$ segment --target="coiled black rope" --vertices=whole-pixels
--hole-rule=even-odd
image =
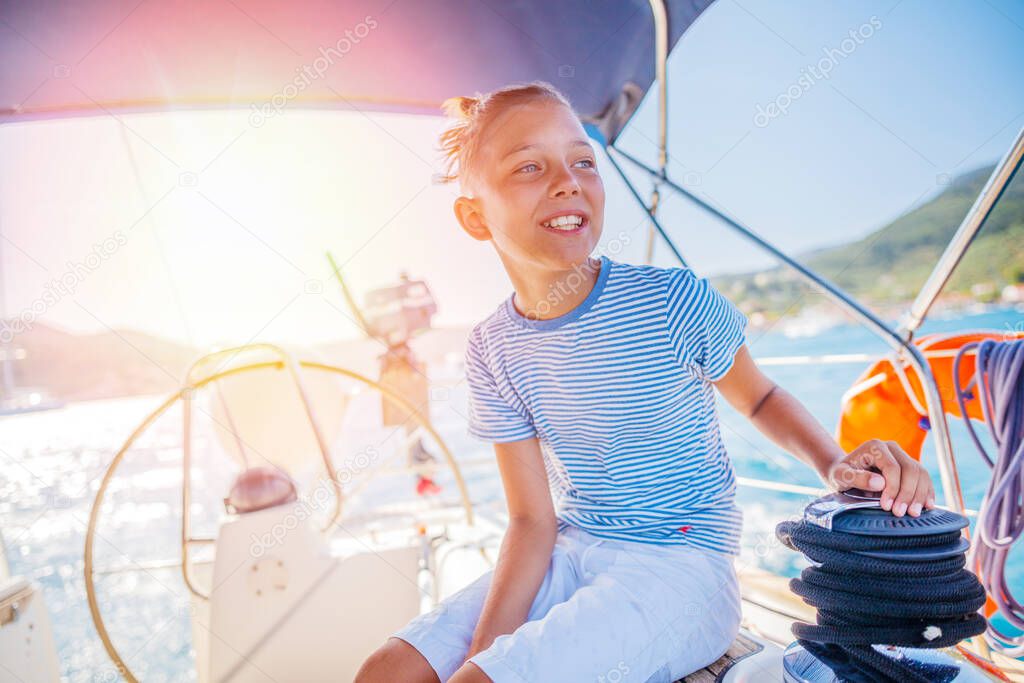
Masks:
[[[918,558],[899,560],[870,557],[861,553],[903,551],[924,555],[947,550],[959,541],[960,531],[906,536],[877,535],[872,536],[832,531],[804,520],[783,522],[776,527],[776,536],[787,546],[803,553],[815,563],[790,582],[791,589],[817,610],[817,624],[795,623],[793,630],[803,648],[831,666],[840,679],[853,682],[880,681],[888,683],[951,681],[957,674],[956,667],[926,664],[907,658],[893,658],[878,651],[871,645],[889,645],[920,648],[948,647],[986,630],[986,620],[977,612],[985,603],[985,592],[975,575],[965,569],[966,558],[962,551],[939,559],[923,561]]]

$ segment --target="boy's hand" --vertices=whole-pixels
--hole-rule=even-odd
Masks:
[[[883,509],[892,511],[898,517],[908,513],[912,516],[919,516],[923,509],[935,508],[935,492],[929,475],[921,464],[906,454],[895,441],[872,440],[863,444],[844,457],[832,463],[824,477],[829,486],[840,492],[855,487],[870,491],[881,491],[881,505]]]

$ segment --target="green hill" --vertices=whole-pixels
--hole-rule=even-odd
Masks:
[[[962,175],[931,200],[858,241],[805,254],[799,260],[860,299],[876,307],[885,308],[912,300],[919,289],[993,170],[991,166]],[[944,296],[968,295],[977,300],[994,300],[1007,284],[1024,282],[1024,182],[1020,173],[1013,180],[975,240],[945,291]],[[819,298],[788,269],[780,267],[764,271],[714,278],[715,285],[733,299],[748,313],[762,313],[768,320],[797,312],[806,305],[820,302]]]

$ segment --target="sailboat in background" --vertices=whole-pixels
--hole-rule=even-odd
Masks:
[[[19,386],[17,382],[18,369],[16,364],[29,358],[27,350],[16,343],[16,336],[13,329],[7,323],[8,314],[6,302],[5,271],[3,266],[4,260],[4,239],[0,239],[0,416],[25,413],[35,411],[56,409],[65,406],[64,402],[53,398],[44,387]]]

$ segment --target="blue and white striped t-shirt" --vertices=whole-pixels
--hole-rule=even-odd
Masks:
[[[743,515],[735,503],[735,475],[719,431],[713,383],[725,375],[744,340],[745,316],[706,281],[687,269],[631,265],[601,256],[598,278],[591,292],[574,310],[546,321],[526,318],[514,307],[512,294],[489,317],[472,328],[466,352],[466,373],[469,389],[469,435],[488,442],[507,442],[538,436],[561,530],[572,524],[600,537],[659,544],[686,544],[737,555]]]

